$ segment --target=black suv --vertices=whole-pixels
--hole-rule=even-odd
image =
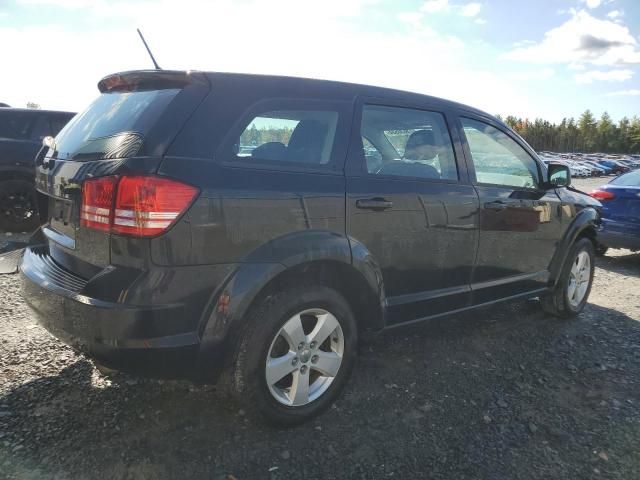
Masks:
[[[74,113],[31,109],[5,108],[0,108],[0,231],[20,232],[33,230],[38,226],[37,207],[35,201],[34,178],[34,159],[42,145],[43,138],[50,136],[55,136],[74,115]]]
[[[545,310],[565,318],[581,312],[591,289],[599,202],[570,187],[567,166],[544,165],[521,138],[494,117],[466,106],[423,95],[359,85],[284,77],[172,71],[136,71],[110,75],[99,82],[100,97],[66,126],[37,167],[37,190],[49,206],[46,221],[32,238],[21,262],[24,297],[50,332],[110,369],[224,381],[239,398],[275,422],[296,423],[320,412],[336,398],[354,366],[359,336],[513,298],[540,297]]]

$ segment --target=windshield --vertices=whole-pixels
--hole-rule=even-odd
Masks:
[[[56,137],[56,150],[58,158],[82,161],[104,159],[127,158],[139,153],[143,145],[145,136],[180,89],[163,89],[105,93],[101,95],[83,112],[75,117]]]

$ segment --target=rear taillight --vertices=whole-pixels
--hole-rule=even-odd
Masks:
[[[592,197],[602,201],[603,200],[611,200],[615,198],[615,195],[611,192],[604,190],[595,190],[590,193]]]
[[[103,231],[109,231],[111,227],[113,200],[118,178],[113,176],[108,176],[85,181],[83,185],[82,194],[82,201],[80,213],[80,221],[81,225],[87,227]]]
[[[119,177],[112,176],[86,180],[83,185],[81,213],[81,225],[92,228],[113,233],[141,237],[155,236],[165,231],[173,224],[177,217],[186,210],[198,192],[196,188],[177,181],[155,176],[125,176]]]

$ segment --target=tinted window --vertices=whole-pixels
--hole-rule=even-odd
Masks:
[[[30,115],[11,112],[2,112],[0,115],[0,138],[5,138],[23,140],[29,139],[33,125],[37,119],[37,115]]]
[[[633,186],[640,187],[640,171],[633,171],[635,172],[628,173],[614,179],[609,183],[622,186]]]
[[[72,158],[76,160],[88,160],[130,157],[137,154],[143,143],[146,134],[156,122],[169,103],[178,93],[180,89],[163,89],[105,93],[100,96],[83,112],[75,116],[56,137],[56,149],[60,158]]]
[[[334,111],[308,110],[279,110],[265,112],[253,117],[242,133],[237,143],[237,157],[268,161],[297,163],[304,164],[327,164],[330,160],[335,137],[338,120],[338,112]]]
[[[364,137],[362,137],[364,152],[365,159],[367,166],[369,172],[377,171],[382,165],[383,161],[381,152],[368,140]]]
[[[49,123],[48,121],[50,131],[49,135],[56,136],[68,122],[72,118],[70,117],[57,116],[49,117]]]
[[[538,173],[536,162],[520,145],[503,132],[489,125],[479,121],[461,118],[475,170],[476,178],[479,183],[502,185],[515,187],[534,188],[537,184]]]
[[[394,107],[367,105],[363,108],[361,134],[368,142],[363,142],[364,154],[368,173],[378,175],[388,175],[435,179],[443,179],[454,180],[458,178],[452,142],[442,113]]]

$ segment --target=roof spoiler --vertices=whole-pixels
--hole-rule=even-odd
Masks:
[[[209,81],[204,73],[196,71],[145,70],[139,70],[117,73],[107,76],[98,82],[98,88],[101,93],[116,91],[129,91],[141,89],[151,89],[182,88],[189,84],[199,83],[209,86]]]

